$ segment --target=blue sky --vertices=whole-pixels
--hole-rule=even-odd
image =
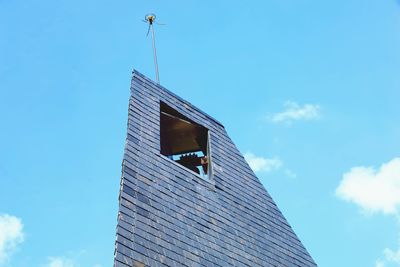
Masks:
[[[231,137],[253,168],[319,266],[380,267],[400,266],[400,104],[400,4],[394,0],[352,0],[318,1],[314,0],[222,1],[64,1],[0,0],[0,267],[112,267],[120,173],[126,126],[131,71],[133,67],[150,77],[154,77],[150,39],[146,37],[146,25],[141,21],[147,12],[157,13],[159,23],[167,24],[156,28],[161,84],[207,112],[223,123]]]

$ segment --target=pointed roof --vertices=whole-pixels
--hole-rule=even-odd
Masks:
[[[312,266],[317,266],[292,229],[270,196],[227,134],[222,124],[196,107],[134,70],[131,86],[131,94],[129,102],[128,128],[122,170],[114,267],[146,266]],[[160,153],[160,103],[164,103],[193,123],[208,129],[209,173],[207,179]]]

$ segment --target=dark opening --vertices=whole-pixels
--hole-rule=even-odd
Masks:
[[[208,129],[192,121],[161,101],[160,106],[160,139],[161,153],[183,166],[204,177],[208,177],[209,173],[209,160]]]

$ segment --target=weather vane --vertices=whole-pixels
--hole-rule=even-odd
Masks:
[[[157,54],[155,41],[154,22],[155,24],[156,15],[151,13],[145,16],[145,21],[143,21],[149,24],[149,25],[147,33],[147,37],[150,31],[152,32],[152,42],[154,61],[156,78],[156,82],[159,84],[160,83],[159,76],[158,65],[157,58]],[[161,25],[163,24],[158,24]]]

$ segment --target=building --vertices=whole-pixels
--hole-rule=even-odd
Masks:
[[[165,266],[288,266],[317,266],[292,229],[276,205],[227,134],[222,124],[186,101],[134,70],[131,86],[126,144],[123,158],[114,267]]]

